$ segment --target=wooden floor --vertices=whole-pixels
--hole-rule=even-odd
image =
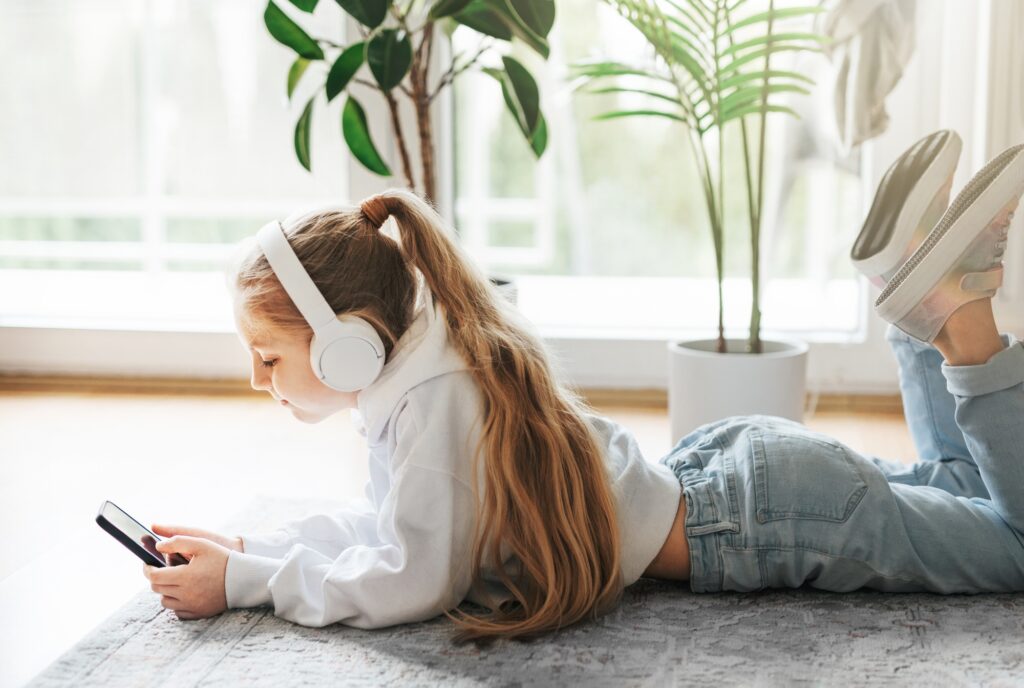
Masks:
[[[256,495],[335,498],[341,501],[359,496],[366,478],[365,446],[345,413],[316,425],[302,424],[264,395],[214,397],[159,395],[11,392],[0,394],[0,562],[0,686],[20,686],[141,589],[147,589],[140,562],[93,523],[101,501],[112,500],[147,525],[157,521],[216,528]],[[804,420],[811,428],[832,435],[861,452],[910,463],[915,455],[901,415],[837,413],[817,413]],[[632,430],[649,461],[663,456],[671,447],[666,410],[603,406],[599,410]]]

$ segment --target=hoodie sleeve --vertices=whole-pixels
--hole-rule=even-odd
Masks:
[[[272,603],[276,616],[313,628],[339,622],[359,628],[376,628],[428,619],[458,605],[470,588],[474,498],[470,486],[445,470],[429,466],[431,455],[459,450],[444,423],[420,423],[412,407],[407,407],[396,417],[397,442],[391,461],[392,485],[381,506],[377,527],[379,541],[375,544],[353,544],[332,558],[302,543],[295,544],[278,560],[255,554],[230,552],[224,579],[228,606],[232,608]]]
[[[330,514],[318,514],[285,523],[280,529],[266,533],[239,535],[242,539],[244,552],[271,558],[282,558],[296,544],[302,544],[334,559],[347,547],[357,544],[373,544],[377,542],[377,528],[378,514],[370,500],[365,496]],[[365,489],[368,496],[370,485],[368,481]]]

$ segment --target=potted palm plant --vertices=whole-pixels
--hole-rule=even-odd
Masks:
[[[632,82],[593,89],[595,93],[632,92],[650,100],[650,108],[605,112],[598,119],[640,116],[666,117],[681,124],[697,165],[714,247],[718,294],[718,329],[714,340],[669,341],[669,400],[673,440],[706,421],[743,413],[767,413],[801,420],[803,414],[807,343],[761,339],[761,263],[760,240],[764,202],[766,119],[783,113],[797,117],[797,112],[777,102],[779,93],[809,93],[810,77],[776,67],[779,53],[797,51],[821,52],[826,38],[806,30],[779,29],[780,25],[823,11],[817,6],[778,8],[773,0],[758,3],[747,0],[606,0],[647,39],[657,59],[653,66],[594,59],[573,65],[582,85],[626,77]],[[724,131],[739,126],[742,144],[742,164],[750,233],[752,306],[746,339],[725,338],[723,291],[725,159],[723,152]]]
[[[401,2],[396,0],[335,0],[348,19],[356,26],[361,39],[352,41],[312,36],[271,0],[264,11],[264,22],[271,36],[297,54],[287,74],[287,95],[291,98],[300,80],[314,73],[320,81],[294,126],[294,147],[299,164],[311,171],[310,133],[315,101],[322,95],[327,103],[340,96],[345,99],[340,125],[344,140],[355,159],[375,175],[393,176],[392,167],[377,150],[361,100],[366,94],[385,100],[405,184],[430,200],[437,201],[436,152],[431,113],[432,103],[464,73],[476,68],[497,80],[504,102],[534,155],[539,158],[547,147],[548,129],[540,107],[537,83],[522,63],[508,55],[501,55],[501,68],[482,66],[481,59],[487,52],[517,39],[546,59],[550,50],[547,38],[555,18],[554,0],[434,0]],[[472,54],[454,54],[442,64],[440,74],[432,76],[434,46],[461,25],[484,36],[479,49]],[[492,282],[514,302],[515,286],[509,278],[491,275]],[[313,13],[319,0],[290,0],[299,11]],[[419,180],[408,144],[415,138],[419,145]],[[414,112],[413,125],[399,115],[402,102]],[[359,76],[364,64],[371,78]]]

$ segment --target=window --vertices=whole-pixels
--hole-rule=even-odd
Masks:
[[[714,288],[715,261],[700,182],[683,125],[653,116],[594,121],[595,115],[612,110],[651,108],[652,100],[630,93],[599,95],[573,90],[567,65],[587,57],[607,57],[629,63],[651,59],[652,52],[641,35],[607,4],[585,0],[559,0],[548,62],[523,47],[514,53],[537,78],[550,134],[547,152],[537,163],[507,111],[495,80],[472,71],[457,82],[455,95],[456,223],[471,252],[492,270],[519,275],[523,309],[543,327],[569,331],[674,331],[711,328],[718,322]],[[793,69],[814,77],[822,87],[785,103],[803,114],[801,121],[777,115],[770,117],[766,178],[775,185],[767,190],[762,245],[765,272],[771,276],[763,309],[765,326],[778,329],[851,331],[858,327],[860,290],[845,252],[859,228],[864,193],[859,152],[841,156],[830,145],[829,63],[823,55],[785,55],[791,64],[773,63],[773,69]],[[732,327],[744,328],[748,317],[750,245],[738,124],[726,127],[727,178],[726,313]],[[454,49],[472,54],[477,34],[460,30],[454,34]]]
[[[338,131],[338,103],[318,104],[313,116],[313,175],[297,164],[291,134],[313,84],[312,67],[289,104],[284,89],[292,54],[269,37],[261,19],[266,0],[91,0],[9,0],[0,4],[0,68],[8,97],[0,115],[0,272],[0,369],[5,372],[223,377],[244,377],[247,361],[239,357],[219,265],[231,243],[269,217],[284,216],[303,204],[365,196],[387,183],[353,165]],[[537,78],[551,134],[547,153],[536,163],[504,108],[496,82],[475,74],[464,74],[453,97],[454,127],[440,98],[438,140],[442,188],[454,190],[451,214],[465,244],[491,271],[517,275],[521,307],[540,328],[576,384],[600,387],[664,387],[664,339],[708,333],[717,321],[710,238],[682,131],[653,118],[595,122],[591,117],[614,107],[613,96],[572,93],[566,65],[589,54],[643,60],[646,47],[639,34],[602,2],[559,0],[550,60],[542,65],[528,52],[516,51]],[[792,101],[804,119],[772,119],[769,190],[763,244],[768,285],[763,306],[765,331],[802,335],[813,341],[809,379],[829,390],[888,393],[897,389],[879,320],[868,316],[871,293],[845,260],[876,183],[894,157],[915,139],[939,127],[956,127],[966,142],[956,189],[991,156],[1024,137],[1019,116],[1022,44],[1013,34],[1023,9],[1012,2],[937,0],[932,12],[919,12],[916,53],[886,104],[891,120],[887,132],[864,147],[862,156],[841,157],[823,143],[832,118],[828,87]],[[748,242],[742,219],[727,242],[726,312],[731,333],[746,327]],[[321,36],[340,36],[342,15],[336,4],[323,1],[302,24]],[[1024,277],[1009,270],[1001,305],[1020,332]],[[727,181],[731,217],[742,214],[744,182]],[[830,81],[823,58],[806,55],[814,65],[819,85]],[[1023,234],[1011,236],[1010,255],[1024,257]],[[384,125],[374,135],[387,156],[390,142]],[[457,31],[455,50],[465,49],[469,34]],[[281,10],[299,16],[290,2],[280,1]]]
[[[199,0],[167,2],[127,0],[15,0],[0,9],[0,51],[9,98],[0,117],[0,150],[6,163],[0,170],[0,315],[7,324],[54,322],[164,328],[223,328],[228,322],[227,300],[220,271],[232,244],[271,217],[287,215],[301,204],[345,198],[348,156],[337,130],[341,105],[319,103],[313,121],[316,150],[312,176],[295,161],[291,131],[309,96],[300,86],[289,105],[285,87],[291,52],[270,38],[262,21],[263,3],[235,0],[210,3]],[[327,6],[314,17],[324,35],[340,31],[341,12]]]

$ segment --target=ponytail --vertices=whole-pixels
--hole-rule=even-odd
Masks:
[[[465,359],[484,398],[484,424],[481,442],[485,459],[485,494],[476,522],[472,560],[474,582],[480,579],[483,552],[489,552],[489,563],[516,600],[484,616],[445,612],[458,628],[455,641],[489,642],[499,637],[531,638],[610,611],[622,595],[620,537],[612,492],[602,452],[584,415],[590,409],[578,396],[556,383],[544,348],[521,318],[442,228],[442,220],[429,205],[407,190],[392,190],[367,199],[361,206],[363,221],[377,229],[389,214],[396,220],[403,253],[410,264],[421,272],[431,292],[444,308],[453,345]],[[521,562],[520,574],[514,580],[503,567],[500,555],[502,544]]]

